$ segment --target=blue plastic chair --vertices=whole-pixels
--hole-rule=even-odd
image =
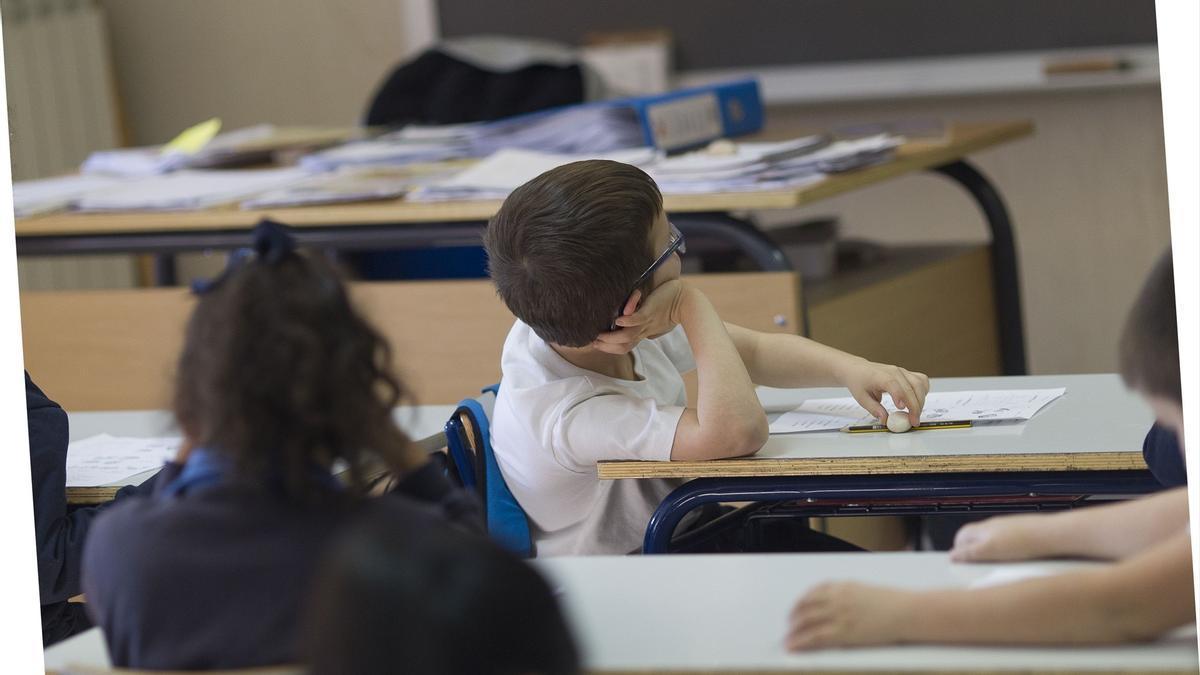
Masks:
[[[507,549],[525,558],[533,557],[533,547],[527,516],[509,489],[500,471],[490,443],[490,419],[499,385],[484,388],[481,397],[462,400],[445,427],[448,451],[454,467],[464,487],[477,490],[485,508],[485,525],[490,536]]]

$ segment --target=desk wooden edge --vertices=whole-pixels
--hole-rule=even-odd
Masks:
[[[829,476],[978,472],[1136,471],[1148,469],[1140,452],[1097,452],[1081,453],[982,454],[978,455],[828,458],[747,458],[705,461],[603,461],[596,464],[599,479],[658,478]]]

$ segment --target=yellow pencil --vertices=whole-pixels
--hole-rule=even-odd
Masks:
[[[922,422],[920,426],[912,427],[911,431],[917,431],[947,429],[956,429],[969,428],[973,426],[972,420],[947,420],[943,421]],[[849,433],[859,433],[888,432],[888,427],[884,424],[873,424],[871,425],[850,425],[842,428],[841,431]]]

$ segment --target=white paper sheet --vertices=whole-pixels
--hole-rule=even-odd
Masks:
[[[199,171],[188,170],[147,178],[129,183],[120,188],[84,195],[77,206],[83,211],[192,210],[235,201],[304,180],[309,174],[300,169],[284,168],[280,169]]]
[[[932,392],[927,395],[921,418],[922,422],[945,420],[967,420],[983,422],[1011,422],[1028,420],[1046,405],[1065,394],[1066,388],[1057,389]],[[770,433],[790,433],[837,430],[847,425],[871,424],[877,421],[851,397],[807,400],[796,409],[783,414],[770,425]],[[890,396],[885,393],[882,403],[890,413],[898,410]]]
[[[69,207],[86,194],[112,189],[125,183],[125,179],[96,175],[70,175],[37,180],[14,182],[13,187],[14,212],[16,217],[25,217]]]
[[[407,199],[411,201],[434,201],[456,199],[501,199],[522,184],[549,170],[567,163],[590,158],[607,159],[638,165],[651,161],[655,155],[654,150],[649,148],[635,148],[591,155],[566,155],[518,149],[507,149],[501,150],[452,176],[419,188],[408,195]]]
[[[175,457],[182,442],[181,437],[115,437],[105,433],[69,444],[66,466],[66,487],[93,487],[113,484],[140,473],[160,467],[165,462]]]

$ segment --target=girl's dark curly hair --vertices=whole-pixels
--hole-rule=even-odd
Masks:
[[[327,469],[337,458],[346,461],[348,494],[361,497],[368,489],[367,472],[372,460],[399,474],[408,439],[391,419],[392,410],[408,393],[392,370],[389,343],[354,309],[338,272],[324,258],[302,256],[290,250],[230,268],[200,299],[187,325],[185,343],[178,365],[173,407],[180,427],[195,444],[233,460],[238,479],[280,484],[287,498],[311,504],[329,498]]]

